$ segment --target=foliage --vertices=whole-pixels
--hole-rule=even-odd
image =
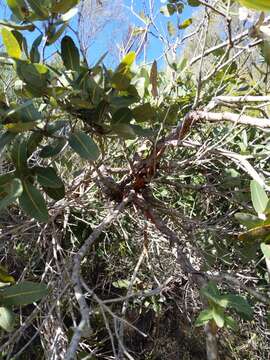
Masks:
[[[211,359],[218,359],[218,338],[224,338],[220,351],[226,353],[230,341],[235,344],[252,333],[259,322],[267,329],[268,292],[270,251],[269,238],[270,223],[268,114],[269,110],[269,20],[263,12],[248,23],[239,21],[237,2],[221,0],[212,4],[195,0],[164,2],[155,15],[151,7],[135,15],[143,27],[133,27],[130,36],[136,38],[126,50],[115,70],[105,65],[106,53],[95,63],[91,64],[77,30],[71,31],[73,22],[85,6],[77,0],[54,0],[36,1],[6,0],[13,16],[0,22],[4,49],[0,61],[12,80],[12,86],[2,79],[0,99],[0,150],[3,155],[0,178],[1,235],[6,249],[3,256],[14,271],[14,277],[3,268],[0,273],[0,327],[12,333],[16,322],[16,307],[22,306],[23,317],[29,316],[30,332],[38,326],[38,339],[48,359],[61,352],[67,360],[92,355],[98,358],[132,358],[129,349],[142,359],[164,357],[168,352],[162,344],[157,331],[169,321],[188,327],[187,333],[191,333],[190,323],[206,328],[206,350],[199,348],[200,359],[212,349]],[[148,41],[152,36],[162,42],[165,67],[157,60],[146,61]],[[16,356],[31,343],[16,324],[20,334],[8,356]],[[263,1],[250,2],[241,0],[242,5],[262,10],[269,10]],[[48,294],[45,282],[53,289],[39,308],[27,307]],[[188,17],[184,16],[187,5],[202,12]],[[142,340],[135,337],[150,333],[148,343],[139,351]],[[156,15],[165,26],[166,36],[158,30]],[[21,272],[32,281],[14,281]],[[240,349],[235,358],[252,358]],[[203,343],[203,331],[196,329],[199,343]],[[8,342],[2,344],[3,356],[9,351]],[[57,47],[57,55],[51,58],[52,46]],[[51,344],[57,333],[61,341]],[[138,61],[143,51],[145,62]],[[207,341],[214,338],[215,348]],[[179,334],[175,330],[179,352]],[[166,316],[172,308],[172,316]]]

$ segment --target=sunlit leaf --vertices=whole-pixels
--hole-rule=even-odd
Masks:
[[[12,32],[13,31],[6,29],[8,28],[2,28],[1,32],[3,41],[4,44],[6,49],[9,56],[16,59],[20,59],[22,54],[21,48],[16,38]]]
[[[8,332],[12,332],[14,327],[15,321],[15,314],[7,307],[0,306],[0,327],[6,331]]]
[[[192,22],[192,18],[189,18],[185,20],[180,24],[179,24],[178,28],[179,26],[179,29],[185,29],[191,25],[193,21]]]
[[[270,246],[269,244],[261,243],[261,251],[262,251],[265,258],[269,260],[270,260]]]
[[[253,206],[255,210],[258,214],[263,214],[267,206],[269,200],[265,191],[263,188],[257,181],[253,180],[252,180],[250,185],[251,193],[251,197]]]

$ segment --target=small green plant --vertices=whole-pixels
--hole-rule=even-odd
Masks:
[[[241,296],[235,295],[230,293],[221,295],[216,285],[212,280],[206,286],[201,289],[201,293],[203,297],[207,299],[208,303],[208,308],[202,311],[199,315],[195,323],[195,326],[201,326],[206,324],[209,322],[215,323],[217,327],[221,328],[226,327],[232,329],[237,329],[237,323],[231,316],[226,313],[229,310],[233,310],[240,315],[243,319],[250,320],[253,312],[251,307],[247,301]]]

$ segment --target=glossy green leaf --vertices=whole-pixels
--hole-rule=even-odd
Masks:
[[[25,212],[30,216],[41,222],[47,222],[49,218],[49,216],[45,201],[40,191],[36,188],[28,181],[23,181],[23,192],[19,200],[20,205]]]
[[[0,327],[6,331],[8,332],[12,332],[14,327],[15,321],[15,314],[7,307],[2,307],[1,305],[0,310]]]
[[[120,108],[113,114],[111,122],[113,124],[121,124],[126,123],[124,124],[129,124],[132,119],[133,119],[133,115],[130,109],[128,108]]]
[[[52,188],[59,188],[63,186],[63,183],[56,173],[55,169],[51,167],[47,167],[45,168],[41,167],[37,167],[34,169],[36,176],[37,174],[37,180],[42,186]]]
[[[15,165],[17,170],[20,172],[24,172],[27,168],[27,141],[24,139],[19,139],[14,142],[14,143],[11,154],[12,159]]]
[[[47,83],[49,75],[49,68],[42,64],[27,63],[29,62],[23,61],[17,61],[16,64],[16,70],[19,77],[22,80],[28,85],[29,85],[32,90],[38,95],[42,95],[47,87]]]
[[[38,132],[33,132],[30,136],[27,142],[27,155],[29,158],[31,154],[36,150],[38,146],[41,142],[43,138],[43,134],[41,132],[37,131]]]
[[[51,188],[43,187],[43,189],[48,196],[52,199],[56,201],[58,201],[64,198],[65,196],[65,188],[63,183],[62,187],[56,188]]]
[[[21,196],[23,189],[20,179],[15,178],[9,183],[5,185],[3,189],[4,193],[4,197],[0,197],[0,210],[4,209],[5,208],[14,202],[17,198]]]
[[[22,54],[21,48],[16,38],[12,32],[13,31],[6,29],[8,28],[2,28],[1,32],[4,45],[9,56],[16,59],[20,59]]]
[[[84,159],[89,160],[97,160],[100,154],[98,146],[96,144],[89,135],[80,131],[75,131],[77,132],[72,133],[69,138],[69,144],[72,149]]]
[[[252,180],[250,185],[251,193],[251,197],[253,206],[255,210],[258,214],[263,214],[267,206],[269,200],[265,191],[263,188],[257,181],[253,180]]]
[[[207,309],[202,311],[201,311],[198,317],[195,322],[195,326],[202,326],[209,322],[209,321],[213,319],[213,313],[212,309]]]
[[[32,45],[30,52],[30,59],[32,63],[39,63],[40,61],[40,54],[38,48],[39,47],[41,43],[43,38],[43,34],[41,34],[35,39]]]
[[[40,151],[39,156],[42,158],[47,158],[57,156],[63,149],[66,143],[66,140],[64,139],[56,139],[55,141],[48,145],[47,145]]]
[[[62,39],[61,44],[61,56],[64,64],[66,68],[71,70],[78,71],[80,67],[80,56],[79,51],[71,37],[67,36],[66,36]]]
[[[37,301],[48,294],[47,286],[45,284],[25,281],[15,285],[10,286],[0,290],[0,303],[5,306],[10,306],[27,305]]]

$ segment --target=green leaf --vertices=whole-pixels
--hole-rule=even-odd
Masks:
[[[15,165],[17,170],[22,173],[23,172],[25,172],[28,167],[27,166],[27,141],[24,139],[18,139],[14,144],[12,149],[11,156],[13,161]]]
[[[32,45],[30,52],[30,59],[32,63],[39,63],[40,61],[40,54],[38,48],[39,47],[41,43],[43,38],[43,34],[41,34],[35,39]]]
[[[15,22],[9,22],[4,20],[0,20],[0,25],[7,27],[9,27],[16,30],[25,30],[34,31],[35,29],[35,25],[33,24],[19,24]]]
[[[42,168],[44,167],[38,167],[34,168],[35,173],[37,176],[37,180],[42,186],[52,188],[59,188],[63,186],[63,184],[62,180],[58,177],[54,168],[50,167]]]
[[[234,309],[238,314],[243,316],[248,319],[251,319],[252,317],[253,312],[252,308],[246,300],[242,297],[237,295],[230,294],[220,295],[220,305],[225,308],[227,307],[230,308]]]
[[[259,220],[257,216],[251,214],[245,213],[237,213],[234,215],[236,219],[240,224],[248,228],[246,229],[251,229],[260,225],[264,222],[260,218]]]
[[[40,151],[39,156],[42,158],[46,158],[53,157],[57,155],[61,152],[64,147],[66,143],[66,140],[64,139],[56,139],[54,142],[49,145],[47,145]]]
[[[261,250],[263,253],[263,254],[266,259],[270,260],[270,245],[265,243],[261,243]]]
[[[23,20],[27,15],[27,6],[24,0],[6,0],[7,4],[13,13],[19,20]]]
[[[113,114],[111,122],[113,124],[121,124],[126,123],[124,124],[129,124],[132,119],[133,119],[133,115],[130,109],[128,108],[120,108]]]
[[[29,282],[25,281],[15,285],[10,286],[0,290],[0,301],[2,305],[6,306],[10,306],[27,305],[37,301],[48,294],[47,285],[40,283]]]
[[[79,51],[71,37],[67,36],[66,36],[62,39],[61,44],[61,56],[64,64],[66,68],[71,70],[78,71],[80,67],[80,56]]]
[[[55,13],[60,13],[64,14],[66,13],[72,8],[78,4],[79,0],[61,0],[52,7],[52,12]]]
[[[194,7],[200,6],[201,5],[200,1],[196,0],[188,0],[188,5]]]
[[[264,11],[270,11],[270,5],[268,0],[239,0],[239,1],[241,5],[252,9]]]
[[[202,311],[201,311],[198,317],[195,322],[195,325],[196,327],[205,325],[209,321],[213,319],[213,313],[212,309],[207,309]]]
[[[6,145],[10,144],[12,141],[16,136],[17,135],[9,132],[4,132],[6,133],[1,134],[0,139],[0,152],[4,149]]]
[[[12,332],[14,327],[15,321],[15,315],[9,308],[5,307],[0,307],[0,327],[4,329],[4,330],[8,332]]]
[[[178,25],[179,29],[185,29],[191,25],[193,21],[192,22],[192,18],[191,18],[184,20],[179,26]]]
[[[43,138],[43,136],[42,132],[40,132],[36,131],[38,132],[33,132],[30,136],[27,142],[27,155],[29,158],[31,154],[36,150],[38,146],[41,142]]]
[[[14,172],[9,172],[11,173],[8,173],[0,175],[0,185],[2,188],[2,186],[7,184],[11,182],[14,178]]]
[[[133,64],[136,58],[136,53],[133,51],[130,52],[126,55],[124,57],[121,61],[121,64],[127,65],[129,67]]]
[[[63,25],[58,28],[58,29],[54,31],[50,34],[49,35],[47,39],[47,43],[45,44],[50,45],[51,45],[57,41],[61,36],[63,34],[67,27],[67,24],[63,24]]]
[[[43,189],[48,196],[52,199],[56,201],[58,201],[64,198],[65,196],[65,188],[63,183],[62,187],[56,188],[51,188],[43,187]]]
[[[134,139],[136,138],[136,134],[134,130],[130,124],[126,124],[125,123],[121,124],[116,124],[112,126],[112,130],[119,136],[125,139]]]
[[[223,309],[217,306],[214,306],[212,310],[213,318],[219,328],[221,328],[223,327],[225,322],[224,313]]]
[[[9,56],[16,59],[20,59],[22,54],[21,48],[16,38],[12,32],[12,31],[9,30],[5,28],[2,28],[1,34],[2,34],[3,43],[4,43],[6,49]]]
[[[49,13],[47,8],[42,4],[45,3],[39,0],[27,0],[35,15],[42,19],[45,19],[49,17]]]
[[[23,192],[19,200],[20,205],[25,212],[30,216],[41,222],[47,222],[49,218],[49,216],[45,201],[42,195],[39,190],[38,190],[28,181],[23,181]]]
[[[15,283],[15,281],[14,277],[9,274],[4,267],[0,265],[0,281],[3,283]]]
[[[89,160],[97,160],[100,154],[98,146],[96,144],[89,135],[80,131],[75,131],[77,132],[72,133],[69,138],[69,144],[72,149],[84,159]]]
[[[262,222],[262,225],[251,229],[238,235],[238,239],[242,241],[261,241],[265,239],[270,233],[270,225],[268,224],[264,224],[264,222]]]
[[[155,114],[155,112],[153,108],[151,107],[150,103],[146,103],[142,105],[140,105],[131,110],[134,117],[137,122],[145,122],[150,120],[154,118]]]
[[[251,197],[253,206],[255,210],[258,214],[263,214],[267,206],[269,200],[265,191],[263,188],[257,181],[253,180],[252,180],[250,185],[251,193]]]
[[[207,285],[203,287],[200,291],[202,295],[206,297],[210,302],[211,303],[213,303],[219,306],[220,296],[218,289],[216,285],[213,281],[209,281]]]
[[[19,179],[15,178],[9,183],[5,185],[3,189],[5,194],[3,198],[0,197],[0,209],[1,211],[4,207],[5,208],[16,200],[22,193],[23,189],[21,181]]]
[[[225,323],[225,327],[229,328],[233,330],[237,330],[238,329],[238,325],[236,321],[230,316],[225,315],[224,317]]]
[[[30,63],[29,63],[25,61],[20,61],[20,60],[16,62],[16,68],[17,74],[21,80],[23,80],[30,88],[33,92],[39,96],[43,94],[44,94],[45,91],[47,86],[47,82],[49,77],[49,71],[48,67],[42,64]]]

